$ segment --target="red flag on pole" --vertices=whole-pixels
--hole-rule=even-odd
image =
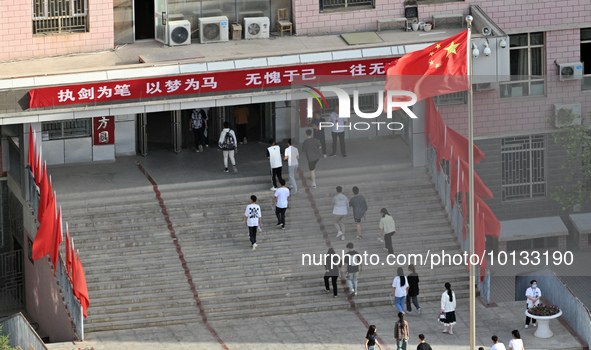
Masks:
[[[58,257],[59,255],[59,246],[63,241],[62,221],[61,210],[61,205],[58,211],[56,222],[55,221],[54,230],[52,242],[52,250],[50,256],[50,258],[54,266],[54,275],[57,269],[57,265],[59,261]],[[55,195],[54,198],[55,201]]]
[[[445,143],[444,158],[447,160],[452,160],[458,157],[466,162],[470,161],[469,160],[469,141],[466,137],[459,133],[454,130],[448,126],[446,126],[445,139]],[[475,144],[473,149],[474,161],[476,163],[480,163],[485,156],[484,152],[482,152]]]
[[[53,235],[55,228],[55,212],[56,208],[55,203],[55,197],[51,196],[49,203],[34,240],[32,250],[32,259],[37,260],[51,253],[53,245]]]
[[[76,266],[76,273],[74,287],[74,293],[79,299],[83,309],[83,314],[86,319],[87,315],[87,310],[89,306],[89,296],[87,286],[83,269],[80,259],[79,253],[78,251],[76,263],[74,263]]]
[[[69,231],[68,227],[68,223],[66,221],[66,247],[65,251],[66,255],[66,267],[67,275],[72,279],[71,269],[72,263],[72,255],[71,248]]]
[[[35,174],[35,165],[36,161],[35,152],[35,135],[33,131],[32,126],[30,126],[29,138],[28,157],[28,162],[32,172],[34,176]]]
[[[422,50],[409,53],[392,62],[387,70],[387,81],[385,86],[386,90],[409,91],[417,94],[417,101],[430,97],[461,91],[469,90],[468,69],[468,32],[467,30],[430,46]]]
[[[457,192],[462,192],[469,193],[469,164],[458,157],[456,159],[458,163],[452,161],[450,165],[450,198],[453,205],[454,202],[454,198]],[[487,198],[494,198],[492,192],[486,187],[481,179],[475,171],[474,174],[474,190],[477,195]]]
[[[76,253],[74,241],[72,238],[71,245],[71,255],[72,261],[71,270],[72,268],[71,274],[72,272],[71,279],[73,287],[75,285],[76,267]],[[74,294],[75,295],[76,295],[75,292],[76,293],[74,289]]]
[[[481,281],[483,281],[486,265],[486,257],[483,255],[486,248],[486,236],[490,236],[498,239],[500,235],[501,225],[499,221],[490,208],[479,196],[475,196],[475,239],[474,243],[475,247],[475,253],[482,258],[480,262],[480,271]]]
[[[426,121],[425,119],[426,139],[428,137],[432,146],[436,149],[437,153],[437,170],[440,171],[440,162],[442,158],[443,160],[445,134],[444,134],[446,126],[443,121],[442,117],[433,100],[433,98],[429,98],[426,102]]]
[[[42,153],[40,148],[39,151],[37,154],[36,164],[35,166],[36,172],[35,177],[35,181],[38,187],[39,186],[42,179],[43,174],[42,173],[43,164],[42,161]]]

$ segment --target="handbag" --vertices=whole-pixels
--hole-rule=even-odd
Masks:
[[[440,313],[439,316],[439,320],[440,320],[444,321],[446,318],[446,314],[444,313]]]

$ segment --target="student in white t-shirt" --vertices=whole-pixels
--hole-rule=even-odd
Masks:
[[[524,350],[524,346],[518,330],[513,330],[512,333],[513,339],[510,341],[508,346],[509,350]]]
[[[280,149],[280,147],[276,145],[274,139],[269,140],[270,147],[267,148],[266,155],[270,162],[271,170],[271,174],[272,186],[269,190],[275,191],[277,188],[277,180],[282,179],[282,159]]]
[[[253,251],[257,248],[256,237],[257,229],[260,230],[262,229],[261,216],[262,218],[260,205],[256,204],[257,198],[255,195],[250,196],[251,202],[246,208],[245,213],[245,224],[249,230],[249,235]]]
[[[296,147],[292,145],[291,138],[288,141],[288,146],[284,152],[285,155],[284,160],[288,160],[288,166],[289,176],[290,188],[294,189],[294,193],[298,193],[297,187],[297,183],[295,177],[298,168],[299,162],[298,163],[299,157],[299,152]]]
[[[290,194],[289,189],[285,187],[286,183],[284,179],[279,179],[279,183],[281,184],[281,187],[277,189],[274,196],[273,203],[276,207],[275,210],[278,221],[277,226],[281,226],[281,229],[285,230],[285,216],[286,210],[288,206],[288,202]]]
[[[498,341],[498,337],[495,335],[494,334],[491,338],[493,345],[491,348],[491,350],[506,350],[506,349],[503,343],[501,343]]]
[[[525,294],[527,303],[527,309],[529,309],[540,304],[540,299],[542,295],[541,290],[537,286],[537,281],[533,279],[530,283],[530,287],[527,289]],[[525,328],[528,328],[530,323],[531,318],[526,316]],[[535,317],[532,323],[535,328],[537,326]]]

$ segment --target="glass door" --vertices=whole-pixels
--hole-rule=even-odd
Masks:
[[[168,0],[154,0],[155,34],[155,38],[156,40],[165,44],[168,44],[168,23],[167,25],[168,17]]]

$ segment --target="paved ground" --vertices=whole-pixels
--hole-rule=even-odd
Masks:
[[[318,312],[314,313],[232,320],[214,321],[209,323],[228,349],[252,350],[291,349],[338,349],[349,350],[362,349],[367,328],[362,319],[371,324],[375,324],[385,349],[395,349],[393,334],[395,314],[393,307],[365,308],[359,312],[359,316],[353,311]],[[94,347],[98,350],[109,349],[125,350],[130,349],[160,350],[201,349],[223,349],[222,345],[216,340],[202,323],[136,330],[91,333],[85,342],[75,344],[71,343],[49,344],[51,350],[69,350],[73,348]],[[503,343],[508,344],[513,329],[519,329],[527,350],[554,349],[583,349],[580,345],[557,320],[550,323],[555,337],[548,339],[540,339],[533,336],[535,329],[523,329],[523,313],[522,302],[501,303],[496,308],[486,308],[477,302],[476,344],[488,349],[491,345],[490,337],[495,333]],[[440,333],[442,329],[436,320],[439,307],[438,303],[427,303],[422,305],[422,315],[413,314],[407,316],[411,335],[409,349],[414,349],[418,343],[417,336],[422,332],[435,350],[460,350],[469,349],[469,321],[468,299],[460,299],[457,308],[458,323],[454,329],[454,336]]]

